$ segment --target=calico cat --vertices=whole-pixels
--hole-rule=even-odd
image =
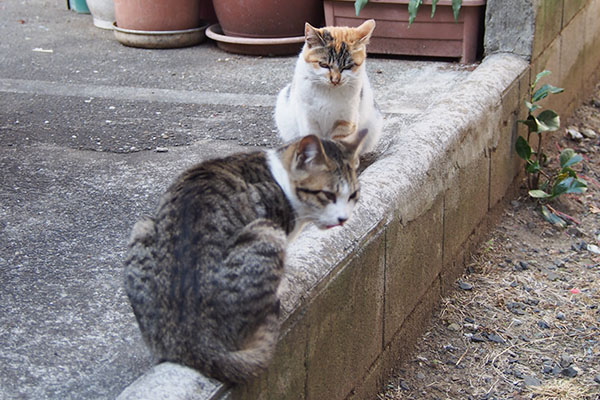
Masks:
[[[195,368],[207,375],[229,383],[243,382],[255,376],[268,365],[278,338],[279,328],[279,301],[276,293],[282,276],[287,242],[309,221],[322,229],[344,225],[359,197],[359,183],[357,179],[358,155],[366,137],[365,130],[338,141],[321,140],[313,134],[279,149],[238,154],[202,163],[184,172],[168,189],[161,199],[155,218],[144,217],[133,226],[125,262],[125,288],[144,339],[155,355],[162,361],[174,361]]]
[[[370,152],[378,141],[382,129],[383,121],[382,116],[375,103],[372,89],[365,69],[366,55],[366,46],[375,27],[375,20],[368,20],[357,28],[341,27],[328,27],[317,29],[306,23],[305,28],[305,43],[297,62],[292,82],[283,88],[278,95],[275,112],[275,121],[281,137],[286,142],[310,134],[315,134],[322,138],[334,139],[344,137],[358,130],[367,129],[369,133],[362,152]]]

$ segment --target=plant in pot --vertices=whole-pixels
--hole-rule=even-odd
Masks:
[[[128,46],[150,48],[166,48],[192,46],[201,42],[205,39],[204,31],[209,24],[205,21],[214,15],[211,0],[172,0],[168,1],[160,0],[114,0],[115,14],[116,21],[114,25],[115,37],[122,43]]]
[[[316,26],[322,26],[324,22],[322,0],[213,0],[215,10],[219,24],[209,27],[206,35],[217,41],[218,46],[224,50],[241,54],[270,55],[293,54],[299,51],[304,41],[304,23],[308,22]]]
[[[356,26],[370,18],[377,20],[377,26],[371,39],[368,52],[378,54],[386,54],[459,58],[462,63],[475,62],[482,37],[485,0],[325,0],[324,4],[326,24]],[[420,9],[426,12],[417,13]]]

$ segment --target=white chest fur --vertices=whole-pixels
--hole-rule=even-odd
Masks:
[[[372,151],[380,135],[382,126],[382,117],[375,104],[372,89],[367,76],[364,63],[356,70],[343,70],[340,84],[333,85],[326,76],[327,70],[323,68],[316,68],[311,64],[306,63],[301,53],[296,66],[292,83],[283,88],[278,96],[275,113],[275,119],[280,135],[284,141],[288,142],[294,139],[311,134],[317,135],[323,138],[331,139],[337,126],[341,122],[355,130],[369,129],[369,133],[362,152]]]

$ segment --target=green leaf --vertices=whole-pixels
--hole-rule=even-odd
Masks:
[[[516,141],[515,147],[516,151],[519,156],[520,157],[525,160],[529,160],[531,156],[532,152],[531,146],[529,144],[526,139],[522,138],[524,137],[519,136]]]
[[[561,174],[563,173],[567,175],[572,177],[577,178],[577,174],[574,170],[569,167],[566,167],[561,170]]]
[[[436,11],[436,7],[439,0],[432,0],[432,10],[431,17],[429,18],[434,18],[435,13]]]
[[[570,185],[573,178],[571,177],[565,178],[567,179],[557,181],[554,185],[552,189],[552,197],[557,197],[563,194],[567,193],[568,190]]]
[[[544,70],[536,75],[536,78],[532,86],[534,88],[538,83],[541,78],[550,74],[551,74],[551,71],[547,70]]]
[[[565,193],[570,194],[579,194],[584,193],[587,189],[587,183],[583,180],[572,177],[570,177],[566,179],[560,184],[565,184],[567,187],[567,191],[566,189]]]
[[[555,214],[550,211],[546,206],[542,205],[541,208],[541,212],[544,218],[549,222],[554,225],[564,228],[567,226],[566,222],[561,218]]]
[[[585,181],[570,176],[565,179],[560,181],[554,185],[552,192],[553,197],[559,196],[563,194],[579,194],[584,193],[587,189],[587,184]]]
[[[455,22],[456,20],[457,22],[462,3],[462,0],[452,0],[452,6]]]
[[[531,197],[541,199],[547,199],[552,197],[552,195],[545,192],[541,190],[531,190],[528,192]]]
[[[542,87],[533,94],[532,98],[532,102],[537,102],[547,97],[548,95],[548,90],[544,90],[544,87]]]
[[[548,96],[549,93],[554,93],[552,94],[561,93],[564,89],[560,88],[547,84],[546,84],[543,86],[534,93],[532,98],[532,102],[536,102]]]
[[[576,154],[574,150],[569,148],[567,148],[561,152],[559,159],[560,161],[561,168],[565,169],[566,168],[571,166],[583,160],[583,158],[580,154]]]
[[[586,181],[583,179],[579,178],[575,178],[577,188],[578,187],[585,187],[587,189],[588,186]]]
[[[556,184],[561,181],[569,177],[570,176],[568,172],[561,171],[557,176],[555,181],[555,185]]]
[[[575,151],[571,148],[567,148],[562,151],[559,157],[560,164],[563,169],[565,167],[567,162],[575,155]]]
[[[408,8],[409,16],[409,26],[413,23],[415,19],[419,8],[422,3],[422,0],[409,0]]]
[[[368,2],[368,0],[355,0],[355,8],[356,16],[359,16],[360,11],[365,7]]]
[[[558,114],[552,110],[544,110],[536,117],[537,125],[538,125],[537,132],[554,131],[560,128],[560,118]]]
[[[518,120],[518,122],[528,126],[529,133],[530,132],[538,132],[538,123],[536,119],[533,115],[529,115],[527,119],[528,120]]]
[[[528,164],[526,167],[526,172],[531,173],[538,173],[541,169],[540,165],[538,161],[534,161],[528,160]]]
[[[542,108],[539,105],[530,103],[529,101],[525,101],[525,104],[527,108],[528,108],[530,113],[534,112],[535,111],[540,108]]]
[[[557,87],[550,85],[548,85],[548,88],[551,93],[554,94],[562,93],[565,90],[562,88]]]
[[[582,161],[583,159],[583,157],[579,154],[575,154],[564,167],[569,167]]]

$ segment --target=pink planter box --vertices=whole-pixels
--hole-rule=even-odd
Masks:
[[[377,24],[368,48],[368,53],[459,58],[461,63],[471,63],[476,60],[478,47],[481,42],[485,0],[463,0],[458,20],[454,20],[451,4],[451,0],[440,0],[437,5],[435,17],[431,20],[431,0],[424,0],[412,25],[409,28],[408,0],[371,0],[360,13],[360,17],[355,16],[354,0],[325,0],[324,4],[326,25],[349,26],[357,26],[367,19],[374,18]]]

